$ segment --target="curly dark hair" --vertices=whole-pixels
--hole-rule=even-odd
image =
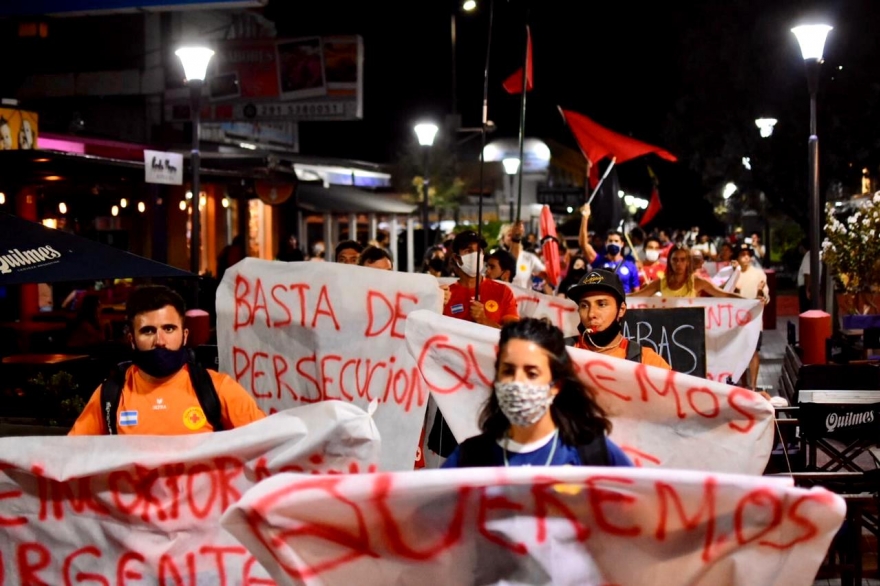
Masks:
[[[575,375],[562,332],[555,326],[545,319],[526,318],[504,325],[501,331],[498,355],[496,359],[496,379],[501,355],[507,343],[514,338],[533,342],[543,348],[547,355],[553,381],[561,388],[550,408],[552,418],[564,443],[574,447],[588,443],[598,436],[602,436],[611,431],[611,424],[604,411],[596,402],[591,392]],[[484,407],[479,420],[482,432],[499,440],[506,434],[511,424],[501,410],[494,391]]]

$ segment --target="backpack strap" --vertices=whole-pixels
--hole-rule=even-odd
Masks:
[[[581,465],[588,466],[608,466],[610,462],[605,439],[604,434],[593,438],[589,443],[583,444],[577,446],[578,453],[581,461]]]
[[[626,359],[634,362],[641,363],[642,361],[642,348],[640,344],[634,343],[629,339],[627,346],[626,353]]]
[[[100,390],[100,403],[107,434],[112,435],[117,435],[117,414],[121,396],[122,388],[125,383],[125,375],[132,362],[129,361],[120,363],[116,367],[102,384]]]
[[[468,439],[459,446],[459,467],[485,467],[494,466],[497,464],[493,460],[493,451],[496,443],[494,438],[486,434],[479,435]]]
[[[194,354],[190,349],[187,363],[190,379],[201,407],[207,420],[216,432],[224,430],[222,419],[222,409],[219,397],[209,372],[195,360]]]

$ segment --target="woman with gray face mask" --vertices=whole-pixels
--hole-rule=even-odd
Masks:
[[[466,440],[447,459],[443,467],[584,465],[597,466],[632,466],[630,459],[607,437],[611,424],[591,393],[575,375],[562,332],[546,320],[527,318],[504,326],[501,332],[493,392],[483,410],[480,419],[482,434]]]

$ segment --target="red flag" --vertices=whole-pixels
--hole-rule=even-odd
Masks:
[[[503,87],[509,94],[518,94],[522,93],[523,79],[523,68],[521,67],[510,76],[503,82]],[[527,37],[527,52],[526,65],[527,73],[526,84],[527,91],[533,90],[533,70],[532,47],[529,26],[526,27]]]
[[[667,160],[675,162],[677,158],[666,150],[617,133],[603,127],[581,114],[560,108],[560,112],[571,130],[583,154],[594,166],[605,157],[616,157],[618,164],[646,154],[653,153]]]
[[[662,205],[660,201],[658,188],[656,184],[653,187],[650,202],[639,222],[639,226],[642,227],[646,226],[656,215],[662,209]]]

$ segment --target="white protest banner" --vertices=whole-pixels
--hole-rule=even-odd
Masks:
[[[611,437],[638,466],[691,469],[704,471],[761,474],[769,458],[773,439],[774,410],[768,401],[751,391],[696,377],[571,347],[569,351],[577,374],[593,392],[613,423]],[[416,359],[432,395],[456,439],[460,442],[479,433],[478,421],[481,410],[489,396],[494,378],[499,330],[423,311],[411,313],[405,326],[408,350]]]
[[[531,289],[522,288],[496,279],[496,282],[503,284],[510,288],[517,303],[517,307],[520,317],[545,318],[562,330],[566,337],[578,335],[577,327],[579,323],[579,317],[577,311],[577,304],[567,298],[544,294]],[[456,278],[444,277],[438,279],[441,285],[448,285],[459,280]]]
[[[380,403],[374,418],[384,441],[380,464],[382,470],[413,470],[428,394],[415,363],[404,347],[404,326],[408,312],[418,309],[442,310],[442,297],[436,279],[429,275],[401,273],[335,263],[272,262],[248,258],[227,270],[216,294],[219,370],[228,373],[253,395],[259,405],[266,413],[329,399],[338,399],[366,407],[375,398]]]
[[[334,401],[289,410],[234,430],[187,436],[99,436],[2,438],[0,446],[0,584],[192,584],[271,584],[265,571],[238,541],[219,526],[221,514],[258,481],[282,472],[317,474],[375,471],[379,453],[378,431],[369,414],[352,405]]]
[[[224,514],[221,523],[262,563],[279,585],[489,584],[663,586],[810,586],[831,541],[843,521],[846,508],[842,498],[821,488],[807,490],[770,478],[664,470],[582,467],[524,467],[520,468],[476,468],[310,478],[302,475],[279,475],[255,486]]]
[[[763,304],[758,300],[702,297],[691,298],[637,297],[628,297],[626,301],[628,309],[654,308],[705,307],[707,379],[722,382],[729,377],[734,381],[738,381],[747,368],[757,345],[758,338],[762,330]],[[653,348],[663,354],[661,349],[652,344]],[[640,340],[647,345],[652,343],[647,340]]]

